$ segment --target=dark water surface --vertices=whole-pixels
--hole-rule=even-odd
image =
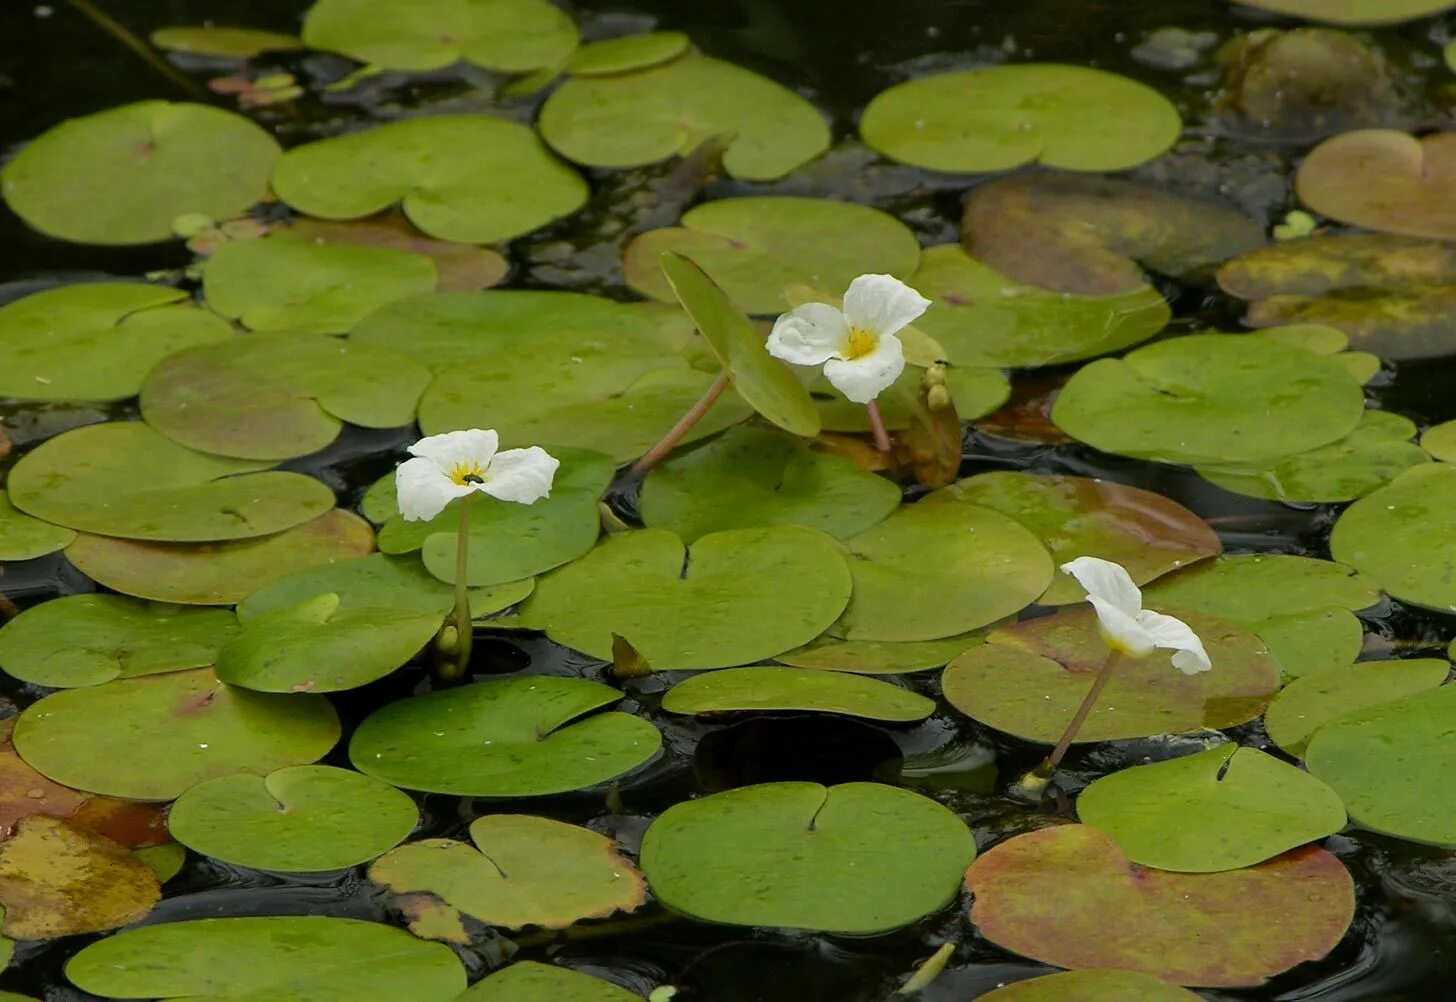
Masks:
[[[578,3],[576,9],[587,39],[657,27],[686,30],[703,51],[757,70],[798,89],[830,115],[838,137],[852,140],[857,111],[884,86],[918,72],[1035,59],[1100,66],[1141,79],[1173,97],[1188,124],[1183,144],[1133,175],[1181,191],[1222,193],[1267,225],[1292,207],[1291,164],[1311,144],[1238,134],[1208,110],[1218,77],[1206,50],[1198,65],[1169,71],[1131,54],[1153,29],[1168,26],[1209,33],[1216,42],[1276,21],[1211,2],[1140,0],[643,0],[634,4]],[[695,793],[763,781],[889,779],[934,795],[971,823],[981,847],[1039,825],[1037,815],[1000,797],[1000,786],[1039,760],[1041,750],[987,731],[949,709],[914,727],[885,727],[820,717],[773,717],[726,725],[701,724],[655,713],[656,698],[672,679],[657,677],[620,708],[653,716],[665,736],[665,756],[615,789],[531,801],[528,810],[611,833],[632,851],[654,813]],[[959,944],[946,973],[920,997],[935,1002],[972,999],[1000,984],[1050,970],[1010,955],[976,936],[962,901],[915,927],[869,940],[748,931],[673,920],[652,906],[623,921],[580,925],[568,933],[515,936],[520,958],[553,959],[645,993],[662,982],[684,986],[684,1001],[884,1000],[941,941]],[[1456,856],[1352,830],[1327,842],[1355,875],[1360,909],[1351,930],[1333,954],[1250,991],[1200,993],[1207,999],[1456,1000]],[[146,98],[187,99],[184,91],[66,3],[0,2],[0,142],[6,149],[67,117]],[[1104,456],[1081,446],[1024,446],[970,433],[962,475],[1000,467],[1099,476],[1159,491],[1211,520],[1229,550],[1325,555],[1335,506],[1288,507],[1228,495],[1184,470]],[[672,222],[694,191],[664,167],[594,177],[595,196],[587,211],[512,246],[512,286],[570,287],[626,295],[615,265],[624,234]],[[148,922],[223,915],[326,914],[401,922],[357,869],[310,879],[284,878],[193,857]],[[954,240],[966,182],[881,163],[851,142],[773,186],[715,181],[706,195],[772,192],[833,196],[875,204],[904,218],[927,244]],[[491,109],[490,78],[451,71],[408,80],[386,74],[343,95],[253,113],[287,144],[426,109]],[[182,267],[189,257],[179,244],[139,249],[86,248],[43,239],[0,207],[0,303],[52,282]],[[1455,19],[1425,19],[1375,34],[1402,91],[1400,127],[1451,127],[1451,78],[1437,57]],[[141,37],[163,25],[217,22],[295,32],[308,0],[99,0],[111,15]],[[1456,363],[1427,361],[1387,367],[1371,388],[1380,405],[1424,425],[1456,417]],[[348,502],[397,461],[410,433],[351,431],[325,453],[288,465],[320,475]],[[1456,620],[1390,603],[1365,613],[1367,656],[1438,655]],[[598,677],[601,665],[539,639],[486,635],[477,643],[476,674],[524,672]],[[66,986],[60,967],[86,940],[22,946],[0,986],[54,1000],[89,998]],[[57,557],[6,566],[0,589],[21,604],[95,588]],[[1169,332],[1237,327],[1238,309],[1213,288],[1164,286],[1176,314]],[[90,408],[4,406],[0,404],[16,452],[65,428],[109,416]],[[1151,741],[1082,748],[1069,757],[1069,774],[1083,780],[1177,750],[1176,743]],[[424,671],[411,667],[366,688],[334,695],[347,729],[380,704],[429,686]],[[460,836],[471,819],[499,806],[427,795],[421,836]],[[326,55],[304,54],[262,59],[314,86],[344,76],[352,64]],[[480,927],[467,960],[475,977],[510,954],[509,941]],[[0,697],[25,706],[44,691],[4,680]],[[230,67],[197,59],[186,67],[199,86]],[[507,103],[503,113],[529,121],[538,98]],[[913,688],[939,698],[936,677],[905,676]],[[624,513],[633,510],[632,485],[622,482],[612,498]],[[1269,745],[1255,723],[1236,734],[1246,744]],[[328,762],[346,766],[342,743]]]

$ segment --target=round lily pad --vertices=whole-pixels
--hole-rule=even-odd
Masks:
[[[1161,495],[1112,482],[1066,475],[1039,475],[1010,471],[994,471],[965,479],[926,498],[928,502],[958,501],[992,509],[1012,518],[1038,536],[1058,565],[1080,556],[1094,556],[1121,564],[1140,585],[1171,571],[1218,554],[1222,548],[1214,529],[1192,512]],[[1036,602],[1048,606],[1084,601],[1087,593],[1070,575],[1058,574]]]
[[[1183,126],[1174,106],[1157,91],[1125,77],[1093,68],[1047,63],[1035,63],[942,73],[898,84],[874,97],[860,118],[860,133],[867,145],[899,162],[946,172],[988,172],[1008,170],[1031,163],[1072,170],[1114,171],[1132,168],[1161,154],[1177,140]]]
[[[121,679],[94,686],[56,692],[29,706],[18,719],[12,740],[20,757],[52,780],[78,789],[136,800],[170,800],[203,780],[240,771],[265,773],[284,766],[311,763],[324,755],[340,737],[339,718],[323,696],[262,694],[222,684],[210,669],[195,670]]]
[[[583,789],[620,776],[652,758],[661,744],[661,735],[649,722],[617,711],[582,716],[620,700],[622,693],[598,683],[572,678],[533,676],[486,682],[429,693],[390,704],[364,719],[349,744],[350,759],[360,771],[406,789],[486,797],[537,796]]]
[[[832,671],[786,667],[738,667],[698,674],[672,687],[662,698],[662,709],[672,713],[697,714],[726,712],[791,710],[825,712],[891,722],[915,722],[935,712],[935,702],[906,689],[859,675]]]
[[[237,540],[280,532],[314,519],[333,507],[333,493],[325,484],[299,473],[269,471],[271,464],[206,455],[177,444],[142,422],[110,422],[75,428],[48,440],[21,458],[11,471],[7,483],[12,504],[29,515],[81,531],[130,539],[177,542]]]
[[[1411,841],[1450,847],[1456,846],[1456,805],[1448,795],[1450,769],[1456,766],[1456,751],[1449,739],[1452,716],[1456,711],[1456,686],[1444,686],[1345,715],[1319,728],[1309,740],[1304,758],[1311,772],[1332,786],[1342,798],[1353,822],[1361,827]]]
[[[1205,873],[1231,870],[1260,863],[1286,851],[1340,831],[1347,821],[1340,797],[1320,780],[1257,749],[1217,747],[1195,754],[1123,770],[1093,781],[1077,798],[1078,819],[1109,835],[1131,862],[1168,871]]]
[[[321,916],[269,916],[191,920],[131,929],[87,946],[66,963],[65,976],[81,990],[108,998],[185,997],[196,1002],[243,998],[294,1000],[347,997],[353,1002],[393,1002],[404,997],[414,1002],[453,1002],[466,986],[465,970],[453,952],[442,944],[421,942],[402,930],[371,922]]]
[[[1160,294],[1145,284],[1120,294],[1083,296],[1058,293],[1009,279],[969,255],[957,243],[926,248],[908,284],[933,302],[915,326],[944,346],[944,359],[958,364],[1025,367],[1059,364],[1118,351],[1151,338],[1166,325],[1171,312]]]
[[[1356,428],[1365,407],[1362,386],[1343,368],[1326,358],[1268,339],[1236,335],[1196,334],[1144,346],[1119,359],[1100,359],[1082,368],[1070,378],[1053,407],[1052,418],[1064,432],[1105,452],[1171,463],[1206,463],[1253,462],[1296,454],[1334,442]]]
[[[721,162],[732,176],[747,181],[776,180],[824,152],[830,145],[831,134],[816,108],[780,84],[729,63],[697,55],[686,56],[636,72],[605,76],[574,76],[555,90],[542,107],[538,125],[545,140],[566,158],[592,167],[623,168],[642,166],[687,154],[712,137],[732,134]]]
[[[1452,6],[1451,0],[1235,0],[1235,2],[1267,11],[1332,24],[1363,26],[1394,24],[1435,14]]]
[[[1409,286],[1445,285],[1456,281],[1456,248],[1437,241],[1385,234],[1317,234],[1296,240],[1280,241],[1245,252],[1221,265],[1216,278],[1224,292],[1251,301],[1283,296],[1316,298],[1343,291],[1358,291],[1361,298],[1370,299],[1382,290],[1394,290]]]
[[[673,31],[660,31],[595,41],[581,46],[573,53],[566,66],[566,72],[579,76],[613,75],[660,65],[678,57],[689,49],[691,42],[685,33]]]
[[[428,369],[397,353],[323,335],[259,334],[175,353],[153,369],[142,388],[140,402],[146,423],[180,444],[212,454],[242,459],[281,460],[307,455],[326,447],[337,437],[345,421],[372,429],[412,424],[416,403],[430,379]]]
[[[850,783],[827,788],[815,783],[790,782],[748,786],[672,805],[652,822],[642,841],[641,864],[655,898],[666,907],[700,920],[746,926],[786,927],[855,935],[879,933],[907,925],[944,907],[956,894],[961,876],[975,855],[975,843],[966,824],[940,804],[912,791],[871,783]]]
[[[1275,617],[1246,624],[1264,643],[1266,647],[1279,663],[1285,681],[1349,664],[1358,656],[1363,646],[1364,628],[1359,618],[1347,609],[1329,607]]]
[[[454,606],[454,589],[423,569],[419,561],[410,557],[376,553],[299,570],[264,585],[238,603],[238,617],[245,623],[327,593],[338,595],[340,612],[357,613],[367,610],[388,610],[394,613],[430,613],[442,619]],[[469,595],[472,614],[477,618],[499,611],[523,599],[535,586],[528,578],[488,588],[472,588]]]
[[[879,273],[908,277],[915,269],[921,252],[913,232],[895,217],[871,207],[827,199],[769,196],[725,199],[703,203],[683,214],[680,226],[653,230],[636,237],[625,248],[623,266],[627,284],[642,294],[668,303],[674,300],[673,286],[661,265],[662,254],[670,251],[686,255],[712,278],[739,307],[752,314],[781,313],[786,307],[785,286],[798,283],[840,291],[860,274]]]
[[[59,598],[29,608],[0,628],[0,667],[10,676],[43,686],[66,688],[94,685],[116,679],[212,665],[220,648],[239,631],[236,617],[230,611],[181,608],[148,604],[115,595],[83,594]]]
[[[1456,192],[1456,133],[1436,133],[1419,139],[1407,133],[1386,129],[1367,129],[1344,133],[1322,142],[1303,159],[1296,177],[1296,190],[1301,202],[1315,211],[1340,221],[1384,232],[1446,240],[1456,238],[1456,212],[1450,208]]]
[[[554,641],[606,660],[612,657],[613,633],[626,638],[655,669],[716,668],[752,663],[807,643],[830,626],[844,609],[851,590],[850,572],[836,543],[824,533],[795,525],[721,531],[704,536],[688,547],[672,533],[654,528],[613,535],[584,557],[541,578],[519,614],[525,623],[544,629]]]
[[[175,839],[198,853],[238,865],[283,872],[321,871],[349,867],[372,859],[402,842],[416,826],[420,813],[410,797],[391,786],[357,772],[328,766],[306,765],[281,769],[266,775],[244,773],[216,777],[190,788],[170,807],[167,827]]]
[[[959,710],[981,723],[1025,739],[1050,744],[1059,739],[1109,654],[1090,606],[1079,606],[991,632],[985,645],[969,650],[952,662],[941,678],[945,698]],[[1226,728],[1257,718],[1279,687],[1279,668],[1257,637],[1238,627],[1207,615],[1177,611],[1204,643],[1214,667],[1209,671],[1187,676],[1170,665],[1166,652],[1156,651],[1142,659],[1122,658],[1076,738],[1081,743],[1176,733],[1204,728]]]
[[[8,493],[0,488],[0,561],[17,561],[34,559],[57,551],[69,545],[76,537],[75,531],[30,516],[16,509],[9,499]]]
[[[301,40],[291,35],[256,29],[218,26],[178,26],[156,29],[149,37],[150,42],[158,48],[169,51],[243,60],[250,59],[265,52],[278,52],[296,50],[303,47]]]
[[[715,282],[695,262],[672,251],[660,256],[660,267],[673,292],[702,335],[704,343],[726,373],[739,397],[765,419],[794,435],[814,437],[820,432],[820,420],[814,402],[789,365],[769,355],[762,332],[755,328]]]
[[[89,283],[42,290],[0,307],[0,349],[8,361],[0,375],[0,396],[29,400],[113,401],[133,396],[139,391],[147,372],[167,355],[190,346],[230,339],[233,333],[225,322],[187,302],[186,293],[172,288],[136,283]]]
[[[970,917],[984,937],[1004,948],[1048,964],[1075,969],[1115,968],[1148,974],[1173,983],[1209,987],[1253,987],[1299,963],[1324,957],[1342,938],[1354,915],[1353,880],[1335,855],[1314,846],[1297,849],[1256,866],[1214,874],[1167,873],[1130,863],[1110,837],[1089,825],[1059,825],[1017,836],[986,851],[966,873],[966,887],[975,895]]]
[[[642,488],[638,507],[644,524],[669,530],[689,543],[706,534],[726,529],[783,524],[808,525],[840,538],[851,536],[882,520],[899,506],[901,491],[893,482],[864,471],[848,458],[809,448],[800,438],[774,429],[741,425],[692,450],[672,457],[653,468]]]
[[[349,512],[337,509],[287,531],[265,537],[221,543],[195,544],[150,543],[81,533],[64,552],[69,561],[97,583],[127,595],[164,602],[205,605],[231,605],[242,601],[254,592],[273,581],[299,571],[365,555],[373,549],[373,532],[365,521]]]
[[[1434,459],[1449,463],[1456,462],[1456,421],[1447,421],[1430,427],[1422,433],[1419,442],[1420,446]]]
[[[1052,559],[1036,536],[1012,519],[991,509],[971,504],[919,504],[902,508],[885,520],[846,541],[854,585],[852,597],[837,631],[848,640],[923,641],[961,634],[1013,614],[1037,600],[1051,582],[1054,571]]]
[[[1349,506],[1336,523],[1329,541],[1334,558],[1355,568],[1388,593],[1404,601],[1443,610],[1456,609],[1456,527],[1447,516],[1456,502],[1456,467],[1441,462],[1413,466],[1385,485]]]
[[[274,238],[226,242],[206,262],[202,271],[204,296],[211,309],[254,330],[285,330],[297,332],[343,333],[378,307],[398,299],[433,291],[436,285],[435,265],[429,257],[403,250]]]
[[[584,919],[601,918],[640,907],[646,900],[645,883],[633,863],[617,852],[612,840],[588,829],[537,816],[502,814],[477,818],[469,828],[474,846],[447,839],[429,839],[396,848],[379,858],[369,869],[370,880],[398,894],[429,893],[441,899],[448,907],[490,925],[516,930],[530,925],[559,930]]]
[[[341,610],[339,595],[325,592],[301,603],[251,619],[219,652],[215,666],[222,682],[264,692],[327,692],[356,688],[389,674],[419,653],[441,628],[441,615],[436,612],[410,612],[378,607]]]
[[[173,239],[173,219],[195,213],[214,219],[233,218],[265,197],[270,173],[281,149],[269,133],[241,115],[206,105],[153,100],[130,104],[60,123],[27,145],[0,173],[0,190],[11,209],[33,228],[49,236],[80,243],[108,245],[143,244]]]
[[[1200,997],[1187,990],[1146,974],[1130,971],[1096,969],[1061,973],[1030,978],[1002,987],[980,996],[981,1002],[1127,1002],[1133,998],[1141,1002],[1196,1002]]]
[[[546,0],[419,0],[403,7],[386,0],[317,0],[304,17],[303,40],[311,48],[340,52],[364,63],[387,69],[421,71],[445,68],[461,60],[493,70],[514,73],[559,65],[574,51],[579,37],[575,26],[563,10]]]
[[[599,367],[611,364],[603,355],[604,347],[612,348],[611,359],[648,351],[660,354],[680,354],[688,346],[693,327],[681,309],[656,303],[622,303],[597,296],[561,291],[527,290],[494,290],[486,292],[454,292],[412,297],[378,309],[351,331],[350,341],[402,352],[426,365],[439,376],[479,357],[496,358],[505,349],[529,350],[534,341],[572,340],[573,366]]]
[[[640,996],[606,981],[572,970],[530,961],[517,961],[497,971],[472,987],[456,1002],[640,1002]]]
[[[404,214],[429,236],[462,243],[488,243],[512,239],[577,210],[588,195],[586,184],[573,170],[554,159],[529,127],[488,115],[466,114],[408,119],[341,136],[319,140],[293,148],[279,160],[271,181],[283,201],[304,213],[326,219],[353,219],[373,214],[402,201]]]
[[[967,251],[982,263],[1012,279],[1059,292],[1089,296],[1124,296],[1147,292],[1146,278],[1137,263],[1162,274],[1197,277],[1210,267],[1265,242],[1260,226],[1230,205],[1170,193],[1160,189],[1121,180],[1052,173],[1032,173],[999,180],[974,188],[967,201],[963,222],[963,238]]]
[[[1398,660],[1362,662],[1350,665],[1330,667],[1314,675],[1297,679],[1280,691],[1265,713],[1265,728],[1271,738],[1284,750],[1293,755],[1302,755],[1311,736],[1321,727],[1329,722],[1435,688],[1445,683],[1451,665],[1443,659],[1414,658]]]
[[[502,282],[511,268],[503,254],[491,248],[431,239],[422,234],[412,226],[402,212],[393,212],[383,216],[364,219],[335,221],[296,217],[285,226],[275,226],[269,231],[272,239],[295,239],[322,246],[374,248],[404,251],[430,258],[434,265],[437,285],[440,290],[463,291],[485,289]]]
[[[3,935],[13,939],[48,939],[109,930],[143,919],[162,896],[156,875],[141,859],[109,839],[69,820],[39,814],[19,820],[12,835],[0,845],[0,904],[4,910]]]
[[[802,647],[776,656],[777,661],[797,667],[853,672],[863,674],[890,674],[925,670],[942,667],[960,654],[984,642],[984,633],[975,632],[930,641],[902,642],[861,641],[847,640],[826,635]]]

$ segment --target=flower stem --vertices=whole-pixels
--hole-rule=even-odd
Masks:
[[[1112,676],[1121,657],[1118,651],[1109,651],[1108,657],[1099,671],[1089,691],[1065,731],[1048,757],[1017,784],[1024,789],[1043,788],[1055,771],[1089,715],[1101,693]]]
[[[195,98],[204,99],[207,95],[191,80],[176,70],[152,50],[149,46],[116,20],[108,15],[89,0],[69,0],[70,5],[90,20],[98,27],[134,53],[160,74]]]
[[[463,676],[468,665],[473,644],[473,622],[469,606],[468,564],[469,550],[470,504],[474,493],[465,495],[460,501],[455,580],[455,603],[452,615],[456,630],[456,644],[453,663],[442,666],[441,675],[447,678],[459,678]]]
[[[876,401],[871,400],[866,405],[868,416],[876,447],[881,453],[888,453],[892,451],[892,446],[890,438],[878,408]]]
[[[636,462],[632,468],[633,474],[642,474],[649,470],[670,453],[693,426],[701,419],[727,388],[729,381],[729,373],[723,369],[702,396],[667,433],[664,437]]]

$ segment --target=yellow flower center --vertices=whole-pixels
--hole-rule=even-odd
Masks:
[[[873,332],[857,327],[852,327],[847,338],[844,354],[846,360],[856,360],[872,353],[877,347],[879,339],[878,335]]]
[[[478,462],[456,464],[449,472],[450,479],[457,485],[466,486],[483,483],[486,481],[484,470]]]

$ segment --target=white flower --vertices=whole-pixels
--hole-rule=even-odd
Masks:
[[[1095,608],[1104,639],[1112,650],[1137,658],[1144,657],[1155,648],[1173,649],[1172,665],[1188,675],[1210,670],[1211,663],[1200,639],[1187,624],[1173,617],[1142,609],[1142,595],[1126,571],[1120,564],[1093,557],[1080,557],[1061,566],[1061,570],[1074,576],[1088,593],[1088,600]]]
[[[779,316],[767,341],[768,353],[794,365],[823,365],[827,380],[854,403],[870,403],[902,373],[905,363],[902,345],[896,333],[919,317],[931,302],[891,275],[867,274],[854,279],[844,296],[842,311],[826,303],[806,303]]]
[[[425,520],[435,517],[453,500],[478,491],[502,500],[529,504],[548,496],[559,462],[539,447],[498,451],[498,434],[492,430],[471,429],[426,437],[411,446],[408,451],[416,457],[405,462],[396,471],[397,507],[405,520]]]

